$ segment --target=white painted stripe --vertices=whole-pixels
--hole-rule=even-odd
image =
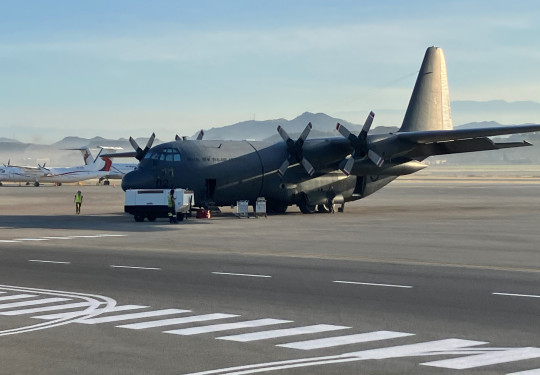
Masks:
[[[30,262],[46,263],[61,264],[71,264],[71,262],[62,261],[58,261],[42,260],[35,260],[31,259],[33,260],[27,260]]]
[[[491,294],[495,295],[508,296],[521,297],[536,298],[540,298],[540,295],[534,295],[522,294],[504,293],[499,293],[495,292]]]
[[[61,310],[77,308],[90,306],[90,302],[80,302],[82,303],[77,303],[58,305],[27,309],[19,310],[15,310],[3,312],[0,312],[0,315],[4,315],[11,316],[38,313],[49,311]]]
[[[195,327],[175,330],[165,331],[165,333],[175,334],[180,335],[193,335],[206,333],[215,332],[238,329],[258,327],[271,325],[288,323],[292,323],[292,321],[285,320],[271,319],[261,319],[255,320],[231,323],[208,325],[209,326]]]
[[[177,314],[185,313],[191,310],[169,309],[165,309],[163,310],[159,310],[118,315],[102,317],[93,318],[89,319],[82,319],[76,322],[84,324],[96,324],[128,320],[144,318],[159,316]]]
[[[60,237],[62,236],[45,236],[41,238],[48,239],[58,239],[67,240],[72,239],[74,238],[70,236],[66,236]]]
[[[10,295],[8,296],[0,297],[0,301],[12,300],[17,299],[21,299],[37,297],[37,295],[25,294],[19,294],[17,295]]]
[[[128,235],[122,234],[101,234],[100,237],[125,237]]]
[[[98,238],[101,236],[97,235],[74,235],[69,237],[73,238]]]
[[[377,331],[368,333],[349,335],[304,341],[278,345],[276,346],[302,350],[310,350],[323,348],[340,346],[345,345],[391,339],[413,335],[415,334],[387,331]]]
[[[216,339],[235,341],[242,342],[246,342],[262,340],[283,337],[298,335],[340,330],[345,329],[349,329],[350,327],[320,324],[318,325],[306,326],[302,327],[274,330],[243,334],[230,336],[219,337]]]
[[[22,241],[14,240],[0,240],[0,243],[17,243]]]
[[[540,375],[540,367],[539,369],[535,369],[523,371],[506,374],[509,375]]]
[[[3,310],[12,308],[16,308],[24,306],[28,306],[44,304],[51,303],[61,302],[71,300],[70,298],[44,298],[46,299],[42,299],[19,302],[14,302],[0,305],[0,309]]]
[[[404,285],[388,284],[373,283],[363,282],[343,281],[338,281],[333,281],[334,283],[351,284],[361,285],[372,286],[388,287],[399,288],[413,288],[413,286]]]
[[[109,267],[114,268],[118,268],[133,269],[150,270],[161,270],[161,268],[149,267],[128,266],[117,265],[112,265]]]
[[[250,277],[266,278],[270,278],[273,277],[269,275],[253,274],[234,273],[218,272],[212,272],[212,274],[221,275],[237,276]]]
[[[341,354],[344,356],[356,356],[364,360],[397,358],[414,357],[430,355],[438,354],[439,355],[462,354],[464,349],[468,349],[473,346],[485,345],[489,342],[474,341],[472,340],[452,339],[447,339],[396,346],[347,353]]]
[[[422,365],[436,367],[446,368],[459,370],[491,365],[536,358],[540,358],[540,348],[526,347],[527,348],[504,349],[504,350],[481,354],[437,361],[422,363]]]
[[[214,320],[228,318],[237,317],[240,315],[224,314],[218,313],[211,314],[192,316],[181,318],[175,318],[153,321],[123,325],[117,327],[132,329],[143,329],[156,327],[160,327],[179,324],[183,324],[197,322]]]
[[[92,315],[103,314],[124,311],[129,310],[133,310],[145,308],[149,306],[133,305],[120,305],[113,308],[102,308],[96,309],[92,311]],[[72,317],[77,313],[70,312],[66,312],[68,313],[63,313],[47,315],[32,317],[38,319],[53,320]]]
[[[14,241],[46,241],[49,239],[43,238],[16,238],[18,239],[14,239]]]

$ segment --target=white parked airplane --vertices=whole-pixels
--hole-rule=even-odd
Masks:
[[[109,185],[109,179],[122,179],[124,175],[136,169],[139,163],[115,163],[114,160],[110,166],[109,173],[99,177],[99,181],[104,183],[104,185]],[[104,150],[107,154],[107,156],[100,156],[105,159],[110,159],[114,158],[114,153],[119,150],[124,150],[120,147],[98,146],[101,150],[100,151],[100,155]],[[87,147],[79,149],[83,154],[83,157],[87,165],[89,160],[93,160],[91,152]]]
[[[101,152],[95,159],[92,158],[90,151],[86,148],[81,149],[86,164],[81,166],[69,167],[64,167],[46,168],[45,166],[31,167],[9,166],[0,168],[0,181],[7,182],[18,182],[33,183],[35,187],[40,185],[40,183],[47,182],[59,184],[71,182],[77,182],[90,179],[105,177],[109,175],[112,162],[110,158],[100,156]]]

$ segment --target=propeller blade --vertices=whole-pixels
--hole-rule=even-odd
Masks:
[[[204,136],[204,130],[201,130],[198,135],[196,139],[197,140],[202,140]]]
[[[134,149],[137,153],[142,152],[142,150],[137,143],[133,138],[134,137],[130,137],[129,140],[130,143]]]
[[[153,143],[155,139],[155,133],[152,133],[151,137],[150,137],[144,150],[143,149],[144,154],[151,148]]]
[[[277,130],[280,135],[284,141],[288,143],[290,139],[290,138],[286,131],[280,126],[278,126]]]
[[[181,141],[182,139],[177,133],[175,136],[175,141]]]
[[[354,158],[352,157],[350,157],[347,161],[344,167],[341,169],[343,173],[347,176],[349,176],[353,167],[354,163]]]
[[[281,165],[277,172],[281,177],[283,177],[289,165],[289,162],[287,158]]]
[[[361,131],[360,136],[363,139],[365,139],[370,128],[373,122],[375,114],[372,110],[366,119],[365,123]]]
[[[310,121],[305,128],[296,142],[301,146],[304,142],[308,136],[312,128],[312,125]],[[301,143],[298,142],[302,141],[301,142]]]
[[[311,163],[305,158],[302,158],[301,163],[306,171],[311,177],[315,171],[315,170]]]
[[[378,167],[380,167],[383,165],[384,161],[384,159],[373,151],[371,150],[368,151],[368,156],[371,161]]]
[[[342,135],[346,138],[349,139],[350,135],[352,134],[349,130],[339,123],[337,123],[336,130]]]

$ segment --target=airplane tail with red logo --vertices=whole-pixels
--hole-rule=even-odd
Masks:
[[[101,156],[102,152],[103,152],[103,147],[93,161],[92,164],[88,164],[89,169],[93,171],[109,171],[112,164],[112,160],[107,156]]]

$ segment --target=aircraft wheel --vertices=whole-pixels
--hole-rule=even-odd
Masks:
[[[328,213],[332,212],[332,206],[329,204],[319,204],[317,207],[317,211],[320,213]]]
[[[3,186],[2,182],[0,182],[0,186]]]
[[[134,215],[134,220],[137,222],[143,222],[145,217],[142,215]]]
[[[109,180],[105,180],[103,183],[103,185],[107,186],[110,185],[110,181]]]
[[[34,181],[34,186],[36,187],[40,186],[40,183],[36,181],[35,183]]]
[[[310,205],[306,203],[299,203],[298,206],[300,210],[303,214],[310,214],[315,213],[316,209],[316,205]]]

